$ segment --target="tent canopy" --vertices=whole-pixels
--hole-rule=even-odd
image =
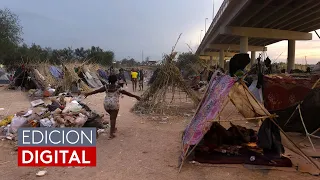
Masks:
[[[9,77],[8,79],[8,75],[4,69],[0,68],[0,84],[9,84],[10,82]]]
[[[182,153],[180,158],[181,161],[180,170],[182,166],[184,161],[187,157],[194,149],[199,143],[211,127],[213,122],[217,121],[221,113],[228,102],[231,101],[244,118],[244,120],[253,120],[255,121],[260,120],[269,119],[279,128],[281,137],[281,141],[283,145],[304,158],[309,162],[319,169],[319,167],[303,152],[300,149],[284,132],[274,121],[274,115],[271,115],[258,101],[252,94],[248,89],[244,82],[240,79],[226,75],[217,76],[216,72],[212,77],[204,97],[199,105],[197,110],[193,118],[190,123],[185,130],[182,142]],[[191,145],[194,148],[190,149]]]

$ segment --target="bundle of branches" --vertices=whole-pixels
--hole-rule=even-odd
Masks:
[[[62,85],[62,82],[53,77],[51,73],[50,74],[50,69],[51,63],[50,65],[48,61],[44,62],[40,62],[39,64],[37,64],[36,68],[45,79],[46,82],[52,86],[50,87],[58,87]]]
[[[71,63],[69,64],[62,64],[64,73],[63,84],[62,88],[64,89],[62,90],[68,91],[66,90],[71,90],[73,85],[75,84],[79,84],[80,88],[85,92],[87,92],[91,91],[91,88],[79,78],[78,74],[75,72],[75,68],[77,67],[80,69],[83,64],[79,66],[77,64],[73,63],[71,65]]]
[[[95,72],[96,73],[99,68],[100,70],[101,66],[95,63],[90,63],[89,65],[89,62],[86,66],[91,72]],[[104,67],[103,67],[103,69],[108,69]]]
[[[202,70],[206,67],[208,68],[208,65],[204,62],[206,61],[200,60],[200,59],[198,55],[191,53],[193,52],[187,52],[189,53],[184,53],[180,54],[177,60],[176,64],[179,69],[183,71],[183,74],[184,78],[189,78],[190,76],[199,75]]]
[[[174,52],[169,55],[166,55],[162,64],[159,69],[156,77],[154,81],[146,91],[142,95],[142,100],[137,103],[133,108],[133,111],[144,113],[156,113],[163,112],[161,109],[166,107],[168,104],[173,102],[175,97],[175,92],[180,89],[187,94],[196,106],[200,101],[200,100],[196,93],[185,83],[183,78],[179,70],[175,65],[173,61],[177,53]],[[169,92],[171,96],[169,102],[166,101]]]

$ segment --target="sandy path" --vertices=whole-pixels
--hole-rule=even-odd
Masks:
[[[165,124],[161,124],[155,121],[150,117],[140,117],[129,112],[135,101],[128,97],[124,97],[121,101],[121,109],[117,124],[118,130],[116,139],[108,140],[106,134],[101,135],[97,141],[97,167],[91,168],[46,168],[48,174],[42,179],[53,180],[61,179],[66,180],[77,180],[81,179],[92,180],[99,179],[103,180],[108,179],[118,180],[123,179],[192,179],[256,179],[293,179],[297,180],[302,179],[306,180],[319,178],[295,172],[256,170],[249,170],[240,165],[235,168],[225,167],[203,167],[187,164],[183,167],[182,171],[179,175],[177,167],[178,162],[181,133],[189,119],[185,118],[169,118],[169,122]],[[0,179],[13,180],[23,179],[28,180],[37,179],[35,175],[37,171],[44,168],[23,168],[17,167],[17,154],[12,149],[10,145],[7,141],[0,141],[0,175]],[[17,91],[7,91],[0,88],[0,106],[5,108],[11,106],[9,113],[13,113],[17,111],[26,109],[29,105],[29,101],[25,94]],[[86,101],[90,107],[100,112],[104,112],[102,104],[104,95],[100,94],[95,96],[89,97]]]

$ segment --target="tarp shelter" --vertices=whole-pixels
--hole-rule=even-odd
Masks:
[[[315,89],[308,93],[308,94],[304,99],[300,105],[301,112],[306,128],[310,133],[313,132],[319,128],[320,128],[320,120],[318,116],[316,115],[319,113],[320,107],[320,89]],[[305,130],[301,121],[301,118],[299,113],[296,109],[298,108],[299,104],[295,104],[295,105],[289,107],[281,110],[273,111],[271,112],[276,114],[280,116],[277,119],[279,120],[279,124],[283,129],[284,131],[291,132],[296,132],[305,133]]]
[[[317,88],[317,86],[320,82],[320,77],[313,86],[311,90],[304,99],[297,104],[283,110],[274,111],[280,115],[278,119],[279,124],[285,131],[294,132],[300,132],[305,134],[313,148],[315,152],[316,151],[315,147],[311,139],[311,138],[315,138],[319,139],[320,138],[319,134],[320,130],[320,120],[315,116],[318,112],[320,108],[320,88]]]
[[[45,80],[45,78],[41,75],[37,69],[26,67],[23,65],[17,68],[13,78],[14,78],[13,82],[15,87],[23,87],[28,90],[29,89],[41,89],[43,90],[48,87],[48,85]]]
[[[303,78],[298,78],[282,74],[276,75],[265,75],[263,78],[263,94],[264,104],[266,108],[270,111],[274,111],[281,110],[285,109],[297,104],[303,100],[311,90],[311,89],[314,84],[319,78],[319,76],[314,76]]]
[[[97,71],[99,76],[104,79],[107,80],[108,78],[107,72],[102,69],[98,69]]]
[[[318,62],[314,67],[312,70],[313,72],[318,73],[320,72],[320,62]]]
[[[282,144],[305,159],[319,170],[319,166],[309,157],[303,152],[300,149],[284,132],[274,121],[274,115],[271,115],[257,99],[252,95],[243,81],[236,78],[225,75],[220,76],[214,75],[210,82],[206,92],[194,116],[184,133],[182,141],[182,153],[180,157],[180,170],[181,170],[183,163],[190,154],[200,142],[211,127],[214,122],[219,122],[220,115],[227,103],[231,101],[242,115],[244,120],[262,120],[269,119],[273,124],[279,128]]]
[[[51,75],[56,79],[58,80],[63,79],[63,71],[59,68],[55,66],[50,66],[49,70],[50,70]]]
[[[8,75],[4,69],[0,68],[0,84],[9,84],[10,82],[9,77],[8,79]]]
[[[84,67],[81,67],[81,69],[78,73],[79,77],[85,82],[92,88],[98,88],[102,86],[103,86],[99,78],[98,77],[95,73],[96,72],[91,72],[88,68]]]

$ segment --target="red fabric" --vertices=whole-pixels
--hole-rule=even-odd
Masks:
[[[284,109],[298,103],[303,100],[310,91],[312,87],[319,77],[314,76],[306,78],[295,78],[290,76],[282,75],[278,75],[276,76],[264,76],[263,94],[265,107],[270,111],[279,110]]]

